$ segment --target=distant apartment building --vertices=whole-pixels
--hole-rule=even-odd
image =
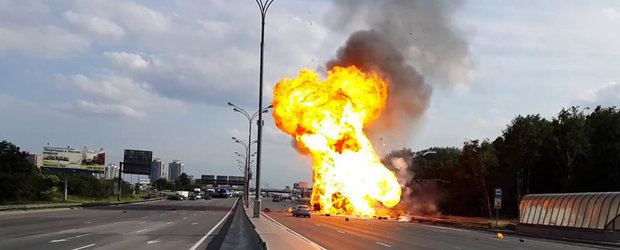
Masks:
[[[152,161],[150,178],[150,182],[153,183],[159,179],[161,178],[165,178],[165,162],[158,158],[157,158]]]
[[[183,168],[184,164],[179,160],[175,160],[169,163],[168,172],[168,179],[172,181],[176,180],[183,172]]]
[[[27,157],[27,159],[30,163],[39,168],[43,165],[42,160],[43,160],[43,156],[40,154],[29,154]]]
[[[119,168],[117,164],[110,164],[107,166],[105,166],[104,171],[104,173],[94,174],[93,175],[100,179],[110,180],[111,179],[117,178],[119,174]]]

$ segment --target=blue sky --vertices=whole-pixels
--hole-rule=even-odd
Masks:
[[[228,101],[253,110],[257,105],[259,14],[255,1],[112,1],[72,1],[0,0],[0,118],[0,138],[8,140],[33,153],[40,153],[44,145],[103,148],[108,152],[108,163],[120,161],[124,148],[149,149],[166,162],[180,158],[185,164],[186,172],[193,175],[208,174],[238,175],[234,152],[244,150],[229,137],[247,138],[247,120],[226,105]],[[620,3],[615,1],[465,1],[454,13],[451,21],[468,43],[470,64],[465,81],[451,84],[436,84],[428,108],[405,145],[388,145],[389,148],[407,147],[421,149],[432,146],[461,146],[464,139],[496,138],[515,115],[539,113],[549,118],[566,106],[620,105]],[[327,15],[332,7],[331,1],[275,1],[268,15],[265,52],[265,101],[271,101],[271,89],[282,77],[294,77],[303,67],[318,68],[331,58],[355,28],[364,28],[364,23],[335,29]],[[265,186],[280,187],[311,178],[310,158],[298,155],[291,146],[290,137],[276,129],[271,117],[267,116],[264,132],[263,177]]]

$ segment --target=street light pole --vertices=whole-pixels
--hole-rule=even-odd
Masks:
[[[260,53],[259,88],[259,104],[258,111],[263,110],[263,69],[264,47],[264,37],[265,19],[267,11],[270,6],[274,0],[266,0],[263,3],[263,0],[256,0],[260,10],[261,14],[261,32]],[[253,217],[258,219],[260,216],[261,203],[260,196],[260,177],[261,157],[262,135],[262,128],[264,124],[262,117],[262,112],[259,112],[258,121],[258,135],[256,171],[256,195],[254,204]]]
[[[244,193],[243,198],[246,207],[249,207],[249,197],[247,194],[249,191],[249,185],[248,187],[249,182],[248,175],[249,155],[251,144],[251,143],[247,144],[247,145],[242,141],[234,137],[232,137],[233,140],[238,143],[244,146],[246,150],[245,158],[244,175]],[[238,156],[243,157],[242,155],[237,152],[234,153],[238,155]],[[243,113],[246,114],[246,118],[248,113],[244,111]],[[250,128],[250,135],[251,133],[251,126]],[[249,123],[251,124],[251,120]],[[231,104],[230,102],[229,105]]]
[[[244,193],[246,204],[245,204],[247,209],[249,206],[249,183],[250,161],[250,157],[254,155],[250,155],[251,149],[251,145],[258,141],[251,141],[252,127],[252,121],[258,116],[262,115],[260,114],[268,112],[269,109],[274,106],[270,105],[262,110],[262,112],[255,112],[251,117],[245,109],[241,108],[230,102],[228,102],[228,105],[233,107],[233,110],[242,114],[247,118],[249,123],[248,138],[248,143],[246,147],[246,158],[245,182]],[[233,137],[234,141],[241,141],[239,140]]]

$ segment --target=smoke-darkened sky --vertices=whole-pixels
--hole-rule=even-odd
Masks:
[[[258,62],[260,27],[258,8],[254,1],[115,1],[78,1],[0,0],[0,139],[6,139],[33,153],[40,153],[44,145],[103,148],[108,152],[108,163],[119,162],[123,148],[151,149],[163,161],[183,160],[188,174],[238,175],[234,151],[244,151],[229,137],[247,138],[247,120],[227,107],[227,101],[255,110],[257,104]],[[271,101],[271,89],[282,77],[293,77],[304,67],[323,69],[355,31],[377,30],[401,54],[405,66],[412,66],[429,88],[428,99],[410,132],[397,143],[386,139],[374,146],[382,153],[402,146],[418,149],[434,146],[461,146],[465,138],[495,138],[516,114],[538,113],[548,117],[571,105],[620,105],[620,31],[620,4],[616,1],[468,1],[439,5],[416,6],[415,1],[366,1],[276,1],[268,13],[265,52],[265,102]],[[271,118],[267,116],[264,138],[263,177],[265,186],[280,187],[311,178],[309,159],[301,157],[290,145],[290,138],[275,127]],[[385,2],[395,5],[378,6],[395,12],[386,18],[385,12],[365,13]]]

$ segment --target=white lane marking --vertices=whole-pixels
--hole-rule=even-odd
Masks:
[[[315,223],[315,225],[320,227],[320,225]]]
[[[83,237],[88,235],[91,233],[86,233],[88,234],[84,234],[70,237],[62,239],[54,240],[50,241],[50,243],[54,243],[67,241],[73,239]]]
[[[139,222],[136,224],[145,224],[147,222]]]
[[[143,219],[147,219],[149,217],[145,216],[143,217],[141,218]]]
[[[150,240],[152,241],[147,241],[147,244],[152,244],[161,242],[158,240]]]
[[[67,232],[78,230],[76,229],[71,229],[67,230],[60,231],[57,233],[69,233]]]
[[[382,245],[386,247],[390,248],[393,246],[384,243],[378,242],[376,242],[377,244]]]
[[[165,224],[172,224],[174,222],[168,222]]]
[[[199,223],[196,222],[194,222],[190,224],[194,225],[197,225]]]
[[[294,235],[311,244],[316,246],[318,248],[324,250],[326,250],[327,249],[323,247],[312,241],[308,239],[296,232],[292,230],[280,223],[275,220],[263,212],[260,213],[266,218],[273,222],[277,225],[283,228]]]
[[[91,224],[93,222],[87,221],[82,223],[86,224]]]
[[[238,198],[225,216],[208,232],[197,242],[188,250],[194,250],[198,248],[210,234],[227,218],[229,217],[232,212],[232,211],[237,204],[238,200]]]
[[[338,230],[337,231],[338,233],[345,234],[345,232]]]
[[[78,250],[83,249],[94,246],[96,244],[90,244],[88,245],[87,245],[80,247],[72,249],[73,250]]]
[[[183,217],[183,219],[187,219],[187,217]]]
[[[139,233],[147,231],[147,229],[141,229],[143,230],[138,230],[137,233]]]

